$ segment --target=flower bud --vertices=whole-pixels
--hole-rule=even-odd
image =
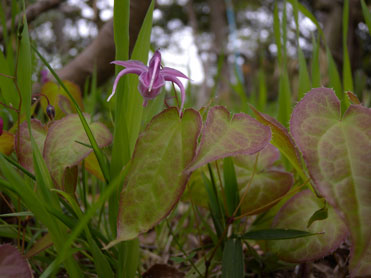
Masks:
[[[50,120],[53,120],[55,116],[55,110],[54,106],[53,106],[49,104],[46,109],[46,112]]]

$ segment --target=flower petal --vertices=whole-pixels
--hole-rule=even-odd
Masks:
[[[107,102],[110,101],[110,100],[113,96],[115,94],[116,88],[120,78],[124,75],[129,73],[133,73],[138,75],[142,73],[143,71],[137,68],[127,68],[121,71],[120,71],[115,80],[114,83],[111,95],[108,97]]]
[[[189,79],[189,77],[188,77],[181,72],[175,69],[169,67],[165,67],[161,70],[161,74],[164,75],[169,76],[167,75],[173,76]]]
[[[167,75],[163,76],[166,81],[170,81],[174,83],[179,87],[181,95],[181,100],[180,115],[182,115],[182,111],[184,106],[185,98],[185,90],[183,85],[181,81],[177,78],[171,75]]]
[[[149,68],[140,61],[136,60],[131,60],[123,61],[115,60],[117,61],[112,61],[111,64],[114,64],[126,67],[127,68],[134,68],[141,69],[143,71],[147,71],[148,69]]]

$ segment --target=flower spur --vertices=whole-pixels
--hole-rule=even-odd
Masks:
[[[119,79],[126,74],[131,73],[137,74],[139,77],[139,82],[138,89],[144,99],[143,106],[146,106],[149,100],[153,99],[160,94],[161,88],[165,85],[165,81],[170,81],[174,83],[179,87],[181,95],[181,100],[180,115],[182,115],[182,111],[184,106],[185,98],[185,90],[183,85],[178,77],[189,79],[188,77],[179,71],[172,68],[166,67],[161,67],[161,53],[157,49],[154,54],[149,63],[148,67],[141,62],[136,60],[120,61],[114,61],[110,63],[119,65],[125,67],[125,69],[119,72],[114,82],[113,89],[111,94],[106,101],[108,101],[112,98],[115,93]]]

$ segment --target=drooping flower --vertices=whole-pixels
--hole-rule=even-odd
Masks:
[[[161,89],[165,84],[165,81],[170,81],[174,83],[179,87],[181,95],[181,101],[180,114],[184,106],[185,98],[185,93],[184,86],[178,78],[179,77],[188,79],[188,77],[179,71],[172,68],[166,67],[161,67],[161,53],[157,49],[154,54],[149,63],[148,67],[141,62],[136,60],[120,61],[116,61],[110,62],[125,67],[125,69],[119,72],[114,82],[113,89],[111,94],[106,101],[108,101],[112,98],[115,93],[118,82],[121,77],[126,74],[131,73],[137,74],[139,77],[139,82],[138,89],[144,99],[143,106],[146,106],[149,100],[154,99],[160,93]]]

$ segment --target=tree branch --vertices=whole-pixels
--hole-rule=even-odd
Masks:
[[[26,17],[28,23],[32,21],[44,12],[54,8],[60,5],[63,1],[64,0],[42,0],[44,1],[39,1],[34,4],[30,5],[25,11]],[[23,13],[19,14],[18,14],[15,20],[15,26],[17,26],[22,18],[23,14]],[[11,29],[12,25],[12,21],[8,20],[6,24],[6,27],[8,34]],[[0,42],[3,38],[3,27],[0,27]]]
[[[95,66],[97,70],[97,78],[98,86],[104,83],[110,77],[114,74],[114,66],[109,63],[115,59],[115,49],[113,29],[113,20],[111,20],[103,26],[98,35],[88,47],[81,53],[65,66],[61,69],[57,71],[58,74],[62,80],[68,80],[76,84],[81,88],[83,88],[86,79],[91,76]],[[138,0],[130,2],[130,19],[129,34],[130,32],[129,52],[131,53],[133,49],[141,27],[151,1],[149,0]]]

